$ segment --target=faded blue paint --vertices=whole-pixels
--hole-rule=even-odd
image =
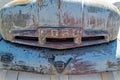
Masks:
[[[13,61],[5,64],[9,64],[9,67],[7,67],[3,66],[4,63],[2,62],[0,62],[0,68],[12,69],[10,68],[15,66],[12,65],[16,64],[28,66],[34,68],[34,71],[29,70],[31,72],[36,72],[42,74],[55,74],[52,68],[51,67],[50,63],[48,62],[48,58],[52,58],[51,54],[55,56],[55,61],[62,61],[66,63],[68,60],[68,59],[72,58],[72,61],[68,64],[68,68],[66,68],[65,72],[64,70],[64,74],[86,74],[98,72],[105,71],[119,70],[119,68],[120,64],[116,63],[118,62],[116,56],[116,51],[117,47],[120,47],[120,46],[117,46],[117,43],[119,40],[118,41],[116,40],[106,44],[104,44],[93,46],[80,48],[76,48],[67,50],[57,50],[42,48],[26,46],[21,45],[17,44],[14,44],[3,40],[1,41],[0,42],[0,56],[2,56],[4,54],[12,54],[14,57]],[[40,65],[44,66],[45,68],[46,69],[42,72],[40,72]],[[78,65],[75,69],[75,64],[78,64],[79,66]],[[19,69],[17,68],[17,70],[21,70]],[[28,71],[27,70],[23,70],[26,71]],[[108,63],[110,62],[111,64]]]

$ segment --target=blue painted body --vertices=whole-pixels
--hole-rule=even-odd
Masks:
[[[77,75],[84,74],[88,74],[106,71],[110,71],[119,70],[120,68],[120,56],[119,52],[120,45],[119,40],[115,40],[117,36],[119,28],[120,23],[120,17],[116,7],[111,4],[106,4],[101,2],[85,0],[32,0],[35,2],[31,2],[27,4],[12,5],[8,4],[3,8],[0,11],[1,19],[0,17],[1,33],[4,40],[0,38],[0,68],[3,69],[15,70],[20,71],[33,72],[41,74],[50,74],[48,75],[56,74]],[[59,50],[44,48],[40,48],[43,47],[39,43],[43,41],[44,43],[44,34],[42,37],[38,34],[39,32],[38,28],[41,27],[59,27],[80,27],[84,30],[82,31],[89,30],[102,30],[107,31],[108,35],[107,37],[100,34],[103,37],[105,37],[105,40],[109,43],[92,46],[77,48],[63,50]],[[28,46],[12,43],[10,42],[15,42],[14,39],[16,39],[16,35],[12,33],[17,30],[28,30],[28,33],[25,31],[25,33],[20,32],[17,36],[21,36],[25,37],[25,36],[34,38],[36,37],[40,39],[36,41],[39,46],[40,47],[34,47],[29,45],[33,45],[34,41],[33,42],[33,43],[28,40]],[[30,30],[38,30],[34,34],[34,32],[29,32]],[[73,42],[77,43],[76,42],[80,43],[79,38]],[[91,35],[93,36],[97,35],[98,37],[97,33]],[[85,38],[84,31],[83,33],[84,36],[80,36]],[[19,43],[24,43],[24,41],[22,42],[16,42]],[[58,47],[60,47],[61,44],[58,44]],[[91,37],[91,36],[86,35],[88,36],[86,37]],[[68,34],[73,34],[72,32]],[[89,41],[88,44],[90,44]],[[65,38],[67,37],[62,37]],[[9,42],[6,41],[11,41]],[[108,41],[113,41],[111,42]]]
[[[65,63],[67,63],[70,58],[72,58],[71,59],[64,69],[60,74],[78,75],[79,74],[88,74],[100,72],[104,71],[108,71],[119,70],[120,65],[119,62],[119,58],[116,58],[116,53],[119,46],[117,46],[117,42],[119,42],[119,40],[116,40],[106,44],[104,44],[93,46],[78,48],[71,49],[67,50],[58,50],[43,48],[33,47],[16,44],[15,44],[1,40],[0,43],[0,60],[1,60],[0,64],[0,68],[4,69],[8,69],[22,71],[33,72],[41,74],[59,74],[54,63],[55,62],[61,61]],[[8,57],[3,57],[6,56]]]

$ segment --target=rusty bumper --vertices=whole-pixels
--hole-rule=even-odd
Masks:
[[[58,50],[42,48],[25,46],[17,44],[15,44],[1,40],[0,43],[0,68],[3,69],[7,69],[20,71],[33,72],[41,74],[50,74],[48,75],[55,74],[60,74],[71,75],[88,74],[100,72],[107,71],[119,70],[120,69],[119,56],[116,57],[116,54],[117,50],[120,46],[117,45],[117,42],[119,42],[119,39],[118,41],[116,40],[106,44],[104,44],[93,46],[86,47],[80,48],[71,49],[67,50]]]

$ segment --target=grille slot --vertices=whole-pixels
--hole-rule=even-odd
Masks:
[[[105,36],[93,36],[91,37],[82,37],[82,41],[92,41],[101,40],[105,40]]]
[[[64,42],[74,42],[74,38],[64,38],[60,39],[56,38],[46,38],[46,42],[52,42],[57,43],[61,42],[59,43]]]
[[[31,41],[38,41],[38,37],[34,37],[24,36],[15,36],[15,38],[13,39],[18,40]]]

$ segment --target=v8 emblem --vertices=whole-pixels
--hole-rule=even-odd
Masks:
[[[59,74],[63,72],[69,63],[71,62],[72,58],[69,58],[67,62],[66,63],[62,61],[54,61],[55,58],[50,58],[52,59],[48,59],[49,61],[54,67]]]

